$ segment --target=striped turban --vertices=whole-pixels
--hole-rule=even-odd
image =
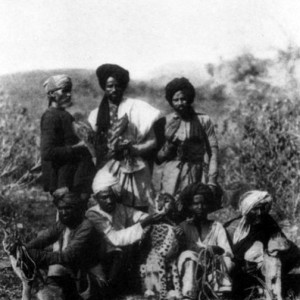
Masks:
[[[43,85],[46,91],[46,93],[53,92],[60,89],[70,88],[71,90],[72,86],[72,82],[70,77],[66,75],[62,74],[63,75],[57,75],[49,77],[44,83]]]

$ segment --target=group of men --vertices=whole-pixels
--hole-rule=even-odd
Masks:
[[[113,297],[114,293],[124,289],[128,271],[137,272],[133,263],[137,261],[138,246],[145,236],[145,228],[164,221],[164,215],[154,211],[154,199],[157,192],[166,193],[175,199],[175,209],[179,217],[177,223],[184,235],[182,250],[178,255],[178,265],[183,299],[196,299],[204,288],[199,283],[202,256],[213,260],[216,270],[210,270],[211,297],[244,296],[246,281],[233,291],[235,274],[257,274],[263,266],[269,268],[264,262],[266,254],[280,260],[279,253],[290,250],[290,244],[274,221],[268,214],[272,197],[267,192],[251,191],[240,197],[241,216],[232,242],[221,223],[209,220],[206,216],[214,209],[219,190],[217,182],[218,168],[218,145],[213,123],[208,116],[195,111],[192,106],[195,96],[195,88],[186,78],[175,78],[166,85],[166,98],[174,112],[162,117],[160,111],[144,101],[125,97],[124,93],[129,82],[129,72],[118,65],[104,64],[97,69],[96,74],[104,95],[99,107],[90,113],[88,121],[94,133],[92,143],[95,150],[91,152],[85,141],[79,139],[74,130],[74,118],[66,109],[71,105],[72,80],[66,75],[51,76],[44,84],[48,101],[48,108],[41,118],[41,153],[44,189],[51,193],[58,212],[58,221],[48,230],[26,245],[30,254],[40,267],[48,267],[48,283],[61,287],[67,299],[96,299]],[[160,189],[155,192],[152,185],[153,163],[161,165]],[[284,241],[281,248],[274,245],[273,241],[279,238]],[[53,244],[53,251],[43,250]],[[222,272],[223,276],[212,276],[217,272]],[[84,285],[82,278],[88,278]],[[277,292],[278,300],[282,292]],[[80,280],[76,277],[80,273]]]

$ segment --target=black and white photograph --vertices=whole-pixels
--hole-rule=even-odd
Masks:
[[[300,1],[294,0],[0,0],[0,300],[300,300]]]

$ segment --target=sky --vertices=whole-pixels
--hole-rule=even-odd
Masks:
[[[154,70],[162,66],[179,62],[190,62],[212,63],[228,59],[245,52],[250,52],[259,57],[273,57],[279,49],[286,49],[288,45],[300,45],[300,0],[126,0],[0,0],[0,74],[40,69],[75,68],[83,68],[96,69],[101,63],[117,63],[129,70],[132,78],[145,78]]]

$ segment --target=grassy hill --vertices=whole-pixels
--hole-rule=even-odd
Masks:
[[[237,181],[251,183],[254,187],[267,189],[279,197],[283,197],[289,204],[290,209],[289,213],[293,215],[298,211],[298,196],[299,192],[294,183],[299,176],[297,172],[299,151],[299,97],[298,78],[300,62],[300,52],[296,49],[289,49],[278,53],[278,57],[273,60],[259,59],[248,53],[241,55],[230,61],[223,61],[218,64],[208,64],[201,67],[189,65],[182,73],[194,82],[197,93],[194,105],[196,109],[208,113],[216,125],[220,149],[220,182],[225,186]],[[36,71],[0,76],[0,122],[1,138],[0,179],[5,185],[14,182],[36,163],[39,157],[39,124],[41,115],[48,105],[42,83],[51,75],[62,73],[68,74],[73,80],[73,100],[75,104],[71,109],[73,113],[79,111],[86,116],[94,108],[98,106],[103,93],[98,84],[94,70],[74,69],[62,70]],[[146,81],[131,81],[126,92],[128,96],[144,99],[165,113],[171,110],[164,96],[164,85],[174,76],[181,76],[175,72],[176,66],[170,66],[161,70]],[[286,193],[286,186],[293,191]]]
[[[74,110],[80,110],[86,114],[98,105],[103,93],[98,84],[94,70],[80,69],[62,69],[47,71],[39,70],[0,76],[0,96],[11,104],[17,104],[28,109],[28,113],[33,116],[41,115],[47,105],[46,98],[43,86],[44,81],[51,75],[60,74],[67,74],[72,78],[73,84],[73,98],[75,105]],[[160,75],[164,77],[164,81],[159,77],[153,78],[148,81],[130,81],[129,87],[126,91],[126,95],[137,98],[141,98],[163,111],[169,111],[170,109],[164,97],[164,87],[163,83],[167,82],[173,78]],[[206,81],[204,84],[196,86],[198,94],[195,104],[198,107],[202,106],[202,110],[205,106],[207,111],[215,114],[215,103],[208,103],[209,98],[208,87]]]
[[[245,186],[269,191],[274,198],[274,206],[279,221],[283,221],[288,237],[300,246],[300,232],[299,228],[300,214],[300,101],[299,93],[300,55],[299,49],[288,49],[279,53],[275,60],[263,60],[246,53],[230,61],[202,66],[200,73],[198,66],[189,66],[189,71],[182,74],[192,79],[197,91],[197,97],[194,104],[196,109],[208,113],[216,124],[220,150],[219,181],[228,195],[239,195]],[[73,78],[73,99],[75,104],[71,112],[81,111],[86,117],[90,111],[98,105],[103,93],[99,88],[94,70],[68,69],[69,70],[34,71],[0,76],[0,215],[2,219],[24,223],[30,231],[37,231],[46,227],[54,220],[55,214],[51,204],[51,199],[36,186],[25,184],[22,179],[39,159],[40,130],[39,125],[41,115],[48,105],[42,83],[51,75],[65,73]],[[126,93],[130,96],[143,99],[164,112],[169,112],[170,108],[164,98],[164,85],[174,76],[181,76],[174,71],[175,65],[159,70],[148,81],[131,81]],[[20,294],[18,283],[10,271],[4,271],[0,277],[0,289],[1,299],[11,299]],[[0,249],[0,270],[2,271],[4,255]]]

